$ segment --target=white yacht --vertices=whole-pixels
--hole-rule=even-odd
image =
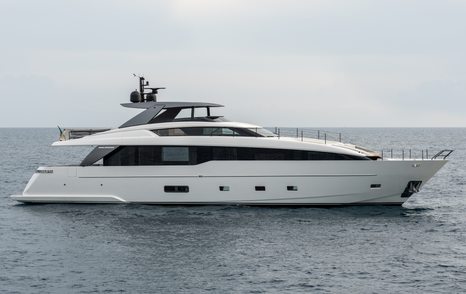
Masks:
[[[384,159],[382,155],[369,149],[324,138],[318,139],[306,138],[302,132],[297,131],[295,136],[283,136],[256,125],[229,121],[211,114],[211,109],[222,105],[207,103],[177,102],[157,102],[156,95],[159,88],[149,88],[143,77],[139,77],[139,91],[131,92],[131,103],[121,104],[125,107],[144,109],[145,110],[116,129],[82,130],[63,130],[59,139],[53,146],[95,146],[94,150],[77,166],[46,166],[38,168],[21,195],[12,195],[19,202],[60,203],[135,203],[170,204],[296,205],[401,205],[423,186],[445,163],[452,150],[443,150],[431,158],[409,159]],[[153,91],[145,93],[148,88]]]

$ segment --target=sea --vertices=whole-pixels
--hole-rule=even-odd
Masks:
[[[226,206],[170,206],[123,204],[92,205],[80,204],[50,204],[28,205],[17,203],[8,196],[21,193],[36,168],[41,165],[79,163],[90,149],[86,147],[50,147],[51,143],[58,139],[58,130],[34,128],[2,128],[0,132],[0,293],[466,293],[466,128],[334,128],[329,131],[341,132],[343,140],[397,156],[404,149],[406,158],[411,150],[411,157],[427,156],[423,150],[428,149],[430,157],[442,149],[454,149],[446,166],[402,207],[372,206],[313,208]]]

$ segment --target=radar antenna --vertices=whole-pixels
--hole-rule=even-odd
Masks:
[[[156,96],[158,94],[158,90],[162,89],[166,89],[163,87],[147,87],[149,86],[149,82],[145,80],[144,76],[140,76],[133,73],[133,76],[139,78],[139,91],[136,90],[131,93],[130,97],[130,101],[134,103],[146,102],[157,101]],[[149,93],[145,93],[145,90],[151,90],[151,92]]]

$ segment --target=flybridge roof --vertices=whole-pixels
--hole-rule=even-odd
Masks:
[[[133,108],[146,109],[153,108],[157,108],[161,107],[161,109],[178,108],[202,108],[219,107],[223,107],[223,105],[211,103],[197,102],[155,102],[151,102],[129,103],[122,103],[121,105],[124,107]]]
[[[211,121],[219,119],[219,116],[210,116],[210,107],[223,107],[223,105],[211,103],[195,102],[167,102],[145,101],[146,102],[128,103],[123,103],[122,106],[130,108],[146,109],[119,127],[122,128],[152,123],[167,122],[174,121],[178,114],[184,109],[191,109],[191,120],[195,120],[194,109],[199,108],[207,108],[207,116],[202,118]]]
[[[178,120],[178,115],[183,109],[191,109],[191,115],[186,119],[191,120],[196,120],[201,119],[209,121],[214,121],[221,118],[218,116],[211,116],[210,111],[210,107],[224,107],[221,105],[212,103],[194,102],[157,102],[156,95],[158,94],[158,90],[166,88],[160,87],[149,87],[149,83],[144,77],[133,74],[134,76],[139,78],[139,92],[136,90],[130,94],[130,101],[133,103],[126,103],[120,104],[124,107],[142,109],[146,109],[119,127],[122,128],[146,124],[168,122]],[[199,108],[206,108],[207,116],[195,117],[195,109]],[[151,90],[151,92],[147,94],[146,90]]]

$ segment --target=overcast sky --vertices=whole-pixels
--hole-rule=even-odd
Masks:
[[[216,112],[230,119],[269,126],[332,127],[466,127],[466,1],[456,0],[376,0],[321,0],[236,0],[104,1],[0,0],[0,127],[44,127],[117,126],[136,114],[135,110],[122,108],[119,103],[128,101],[130,92],[136,88],[137,80],[131,76],[132,72],[143,74],[156,86],[168,87],[159,96],[159,100],[218,102],[227,107]]]

